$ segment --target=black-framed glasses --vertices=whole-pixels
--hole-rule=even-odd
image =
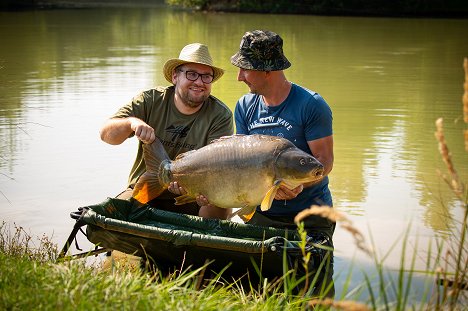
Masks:
[[[181,70],[179,69],[180,72],[185,72],[185,75],[187,79],[191,81],[196,81],[200,76],[202,81],[202,82],[206,84],[210,84],[213,81],[214,77],[213,75],[207,74],[201,74],[197,72],[188,70],[186,71]]]

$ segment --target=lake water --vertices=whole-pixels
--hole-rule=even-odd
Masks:
[[[98,131],[104,120],[140,91],[158,85],[168,85],[162,74],[162,66],[167,59],[177,57],[181,48],[188,43],[201,42],[209,46],[216,65],[226,69],[225,76],[213,85],[213,94],[233,108],[238,98],[249,90],[244,84],[236,81],[237,71],[228,60],[238,49],[240,40],[245,31],[259,28],[273,30],[283,36],[285,53],[293,66],[285,72],[289,80],[320,93],[330,105],[334,114],[335,164],[329,179],[335,207],[346,214],[369,241],[373,240],[380,256],[388,255],[385,264],[391,268],[400,266],[401,246],[393,246],[408,231],[408,248],[416,248],[421,258],[426,258],[429,242],[438,237],[456,240],[452,232],[462,214],[462,206],[436,171],[447,172],[438,151],[434,135],[436,118],[443,117],[446,137],[457,171],[465,182],[468,175],[468,157],[463,148],[463,120],[461,99],[464,79],[463,58],[468,57],[467,20],[447,19],[408,19],[205,13],[191,13],[156,7],[138,8],[0,12],[0,192],[0,219],[22,226],[34,235],[48,234],[61,247],[75,223],[68,215],[79,207],[98,203],[124,189],[136,149],[136,140],[129,140],[120,146],[110,146],[100,140]],[[366,255],[357,249],[350,235],[338,225],[334,238],[336,249],[336,270],[345,273],[350,260],[369,261]],[[418,261],[418,268],[425,268],[424,263]]]

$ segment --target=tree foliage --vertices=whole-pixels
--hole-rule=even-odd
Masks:
[[[423,15],[461,15],[466,16],[468,13],[468,1],[458,0],[396,0],[392,1],[384,0],[166,0],[167,3],[171,5],[200,10],[226,11],[258,13],[312,14],[366,15],[410,15],[414,16]]]

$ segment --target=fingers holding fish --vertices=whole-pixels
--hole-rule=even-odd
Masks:
[[[284,185],[281,185],[276,194],[275,197],[276,200],[289,200],[293,199],[303,191],[303,186],[302,184],[293,189],[290,189]]]
[[[200,207],[207,206],[215,206],[211,204],[210,204],[208,200],[205,196],[201,195],[199,195],[196,197],[196,201],[197,203]]]
[[[135,132],[135,136],[141,141],[146,144],[150,144],[155,140],[155,136],[154,129],[148,126],[149,127],[139,127]]]
[[[136,137],[141,141],[146,144],[148,144],[152,143],[155,139],[156,138],[155,133],[153,128],[140,119],[136,118],[131,118],[131,125],[130,123],[131,128],[134,132]]]
[[[168,187],[168,191],[169,191],[174,194],[179,195],[183,195],[187,194],[187,193],[183,187],[180,187],[177,181],[173,181],[175,182],[170,182],[169,186]]]

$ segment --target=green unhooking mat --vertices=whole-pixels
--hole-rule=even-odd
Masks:
[[[100,204],[85,207],[80,210],[79,220],[80,226],[87,225],[86,233],[89,241],[104,248],[116,250],[150,259],[160,268],[178,268],[191,266],[200,267],[210,261],[209,269],[220,271],[228,265],[227,273],[234,275],[241,275],[248,271],[257,276],[260,272],[262,277],[279,277],[286,271],[301,266],[302,253],[299,247],[300,239],[297,233],[281,229],[243,224],[225,220],[211,219],[165,211],[146,205],[140,207],[134,206],[130,201],[110,198]],[[310,271],[314,271],[327,252],[319,246],[327,244],[327,239],[320,235],[308,237],[307,251],[311,252],[312,256]]]

